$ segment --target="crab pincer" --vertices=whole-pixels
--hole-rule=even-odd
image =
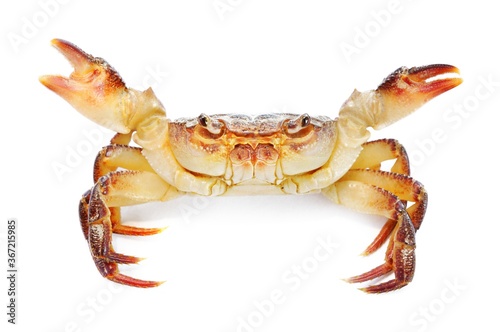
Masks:
[[[430,65],[410,68],[402,67],[396,70],[383,81],[376,90],[381,96],[383,106],[386,112],[380,115],[374,128],[378,130],[399,120],[420,107],[432,99],[449,90],[461,84],[462,80],[459,76],[459,69],[453,66],[445,64]]]
[[[92,56],[70,42],[60,39],[52,39],[52,45],[68,59],[74,70],[69,77],[65,77],[57,75],[44,75],[39,78],[41,83],[64,99],[83,115],[94,122],[121,134],[128,134],[139,126],[139,122],[155,115],[164,116],[165,114],[163,107],[150,89],[143,92],[127,88],[118,72],[102,58]]]
[[[40,82],[63,98],[82,114],[95,122],[120,133],[127,133],[131,130],[127,125],[127,120],[129,111],[126,104],[129,102],[130,97],[127,89],[120,76],[105,60],[91,56],[73,44],[69,42],[59,39],[54,39],[51,44],[65,56],[72,66],[74,70],[69,77],[46,75],[40,77]],[[107,111],[108,108],[113,111]]]

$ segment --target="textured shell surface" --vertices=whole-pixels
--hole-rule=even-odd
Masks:
[[[304,115],[303,114],[283,113],[269,113],[267,114],[252,115],[240,114],[217,114],[208,116],[214,121],[219,121],[223,122],[227,130],[237,135],[245,136],[249,135],[266,136],[274,134],[282,130],[283,123],[288,121],[295,120]],[[310,123],[318,127],[323,127],[327,122],[335,121],[330,118],[325,116],[318,116],[316,117],[310,117]],[[193,127],[199,123],[198,117],[193,118],[182,118],[172,121],[173,123],[180,124],[185,124],[186,128]]]

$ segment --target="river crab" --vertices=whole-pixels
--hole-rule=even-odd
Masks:
[[[154,201],[167,201],[187,193],[211,196],[230,194],[300,194],[320,192],[334,202],[361,212],[383,216],[387,221],[375,239],[362,254],[369,255],[389,240],[384,263],[370,271],[348,279],[352,283],[366,282],[394,273],[394,279],[361,288],[368,293],[388,292],[403,287],[413,280],[415,269],[415,233],[421,225],[426,209],[428,196],[422,184],[411,177],[409,160],[404,148],[394,138],[368,141],[370,134],[368,128],[381,129],[410,114],[428,101],[462,82],[457,67],[440,64],[409,68],[401,67],[384,79],[377,89],[364,92],[354,91],[341,107],[338,118],[287,113],[252,116],[237,114],[201,115],[195,118],[185,118],[173,121],[167,119],[164,108],[151,89],[140,91],[126,87],[119,74],[103,59],[91,56],[70,42],[54,38],[52,43],[75,67],[69,78],[49,75],[40,77],[41,83],[62,97],[87,118],[117,133],[96,158],[93,174],[94,184],[81,198],[79,208],[81,226],[97,269],[107,279],[123,284],[138,287],[155,287],[163,282],[141,280],[121,274],[117,265],[137,263],[141,259],[115,252],[112,245],[112,233],[137,236],[157,234],[163,229],[131,227],[121,223],[120,207]],[[381,170],[381,162],[395,160],[389,171]],[[129,145],[132,139],[139,147]]]

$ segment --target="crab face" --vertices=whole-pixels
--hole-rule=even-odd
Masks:
[[[217,115],[209,116],[202,113],[198,118],[184,119],[169,123],[169,141],[173,152],[178,162],[185,168],[195,173],[211,176],[222,176],[235,184],[251,180],[258,183],[269,183],[274,184],[285,176],[305,173],[319,168],[327,162],[331,155],[335,141],[334,121],[326,117],[313,118],[306,114],[301,115],[289,114],[269,114],[253,117],[245,115]]]

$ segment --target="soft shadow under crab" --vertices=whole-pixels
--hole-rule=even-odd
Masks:
[[[163,229],[130,227],[121,224],[120,207],[154,201],[166,201],[187,193],[200,195],[249,194],[300,194],[320,192],[335,202],[364,213],[385,216],[387,221],[375,239],[364,251],[365,256],[372,253],[388,241],[384,263],[366,273],[347,279],[351,283],[366,282],[394,272],[393,280],[361,288],[368,293],[388,292],[403,287],[413,280],[415,269],[415,234],[423,220],[427,204],[427,194],[422,184],[411,177],[409,161],[405,149],[394,139],[385,139],[369,142],[369,127],[380,129],[410,114],[431,99],[461,83],[458,69],[449,65],[433,65],[409,68],[401,67],[387,77],[377,89],[364,92],[354,91],[342,106],[337,119],[285,113],[250,116],[238,114],[201,115],[191,119],[168,120],[164,108],[151,89],[142,92],[126,87],[118,73],[102,59],[93,57],[67,41],[55,39],[51,43],[73,64],[74,70],[68,78],[59,76],[42,76],[39,81],[63,98],[90,120],[117,132],[110,145],[102,149],[95,161],[93,187],[82,196],[79,208],[82,229],[99,272],[112,281],[136,287],[156,287],[162,282],[139,280],[119,273],[118,265],[138,263],[139,258],[116,253],[112,246],[112,233],[137,236],[156,234]],[[380,170],[381,164],[388,160],[396,160],[389,172]],[[129,146],[131,139],[140,147]]]

